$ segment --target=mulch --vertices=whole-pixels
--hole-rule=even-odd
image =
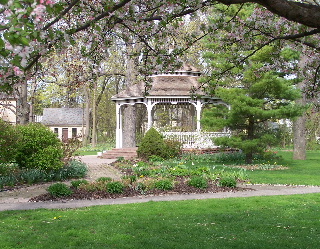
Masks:
[[[177,179],[174,188],[171,190],[167,190],[153,189],[142,192],[133,188],[127,187],[124,189],[123,193],[109,193],[106,191],[89,191],[82,189],[78,189],[72,188],[73,192],[74,193],[69,196],[55,197],[48,193],[40,195],[30,199],[29,202],[57,201],[82,200],[110,199],[125,197],[144,196],[157,196],[161,195],[182,194],[189,194],[194,193],[198,194],[205,193],[230,192],[247,191],[252,189],[246,188],[237,187],[233,188],[229,187],[222,187],[218,186],[215,182],[209,183],[208,188],[202,189],[187,185],[182,179]]]

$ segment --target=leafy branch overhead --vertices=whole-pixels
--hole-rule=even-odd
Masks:
[[[30,78],[34,72],[35,66],[41,63],[43,58],[54,49],[63,51],[81,39],[83,44],[82,55],[86,56],[95,48],[107,49],[113,43],[116,37],[125,42],[130,42],[134,36],[136,42],[141,44],[142,64],[148,67],[145,72],[150,68],[160,71],[161,67],[177,61],[176,57],[195,42],[218,28],[224,28],[223,24],[229,24],[230,19],[226,19],[221,15],[221,26],[215,27],[205,21],[199,30],[185,34],[184,43],[177,44],[175,38],[177,27],[184,25],[183,16],[191,17],[206,10],[208,7],[219,8],[220,3],[230,7],[234,5],[238,9],[244,4],[256,4],[283,18],[288,23],[293,23],[292,27],[278,35],[264,33],[272,40],[284,39],[297,41],[307,36],[313,36],[319,33],[320,23],[320,9],[318,1],[305,1],[269,0],[265,1],[225,0],[216,1],[190,0],[185,1],[175,0],[164,1],[160,0],[153,1],[149,0],[142,1],[134,0],[87,1],[75,0],[71,1],[49,0],[0,0],[0,30],[1,34],[0,43],[1,66],[0,73],[0,90],[10,90],[12,86],[21,80]],[[305,44],[318,49],[317,41],[311,41],[300,40]],[[256,19],[268,26],[267,19],[264,15],[256,15]]]

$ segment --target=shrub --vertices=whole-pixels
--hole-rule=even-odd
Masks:
[[[52,196],[57,197],[65,196],[69,196],[73,193],[72,191],[66,184],[62,183],[56,183],[51,185],[50,185],[47,190]]]
[[[216,161],[220,163],[226,163],[241,164],[245,162],[246,155],[244,153],[240,152],[226,152],[224,153],[220,153],[216,155]]]
[[[153,155],[149,156],[149,161],[152,162],[163,162],[164,160],[164,158],[156,155]]]
[[[143,182],[138,182],[136,186],[136,190],[141,191],[139,192],[144,193],[147,188],[146,184]]]
[[[137,151],[138,155],[140,158],[149,159],[150,156],[158,156],[163,157],[163,155],[165,148],[165,144],[162,136],[156,129],[152,128],[146,132],[146,133],[141,142]]]
[[[60,148],[55,146],[49,145],[48,147],[41,149],[39,149],[37,153],[33,153],[26,161],[27,165],[27,168],[37,169],[48,170],[53,170],[62,168],[64,164],[62,160],[63,156],[63,152]]]
[[[108,182],[107,185],[107,192],[112,193],[123,193],[124,189],[124,184],[118,181],[111,181],[113,182]]]
[[[125,158],[121,156],[122,157],[117,157],[116,162],[122,162],[126,159]]]
[[[63,143],[63,157],[65,162],[71,161],[74,157],[76,151],[79,150],[82,144],[78,137],[75,137],[67,139],[67,141]]]
[[[12,174],[20,170],[19,169],[19,168],[17,164],[15,163],[0,163],[0,175],[7,175]]]
[[[47,177],[45,173],[45,172],[42,171],[38,169],[29,169],[21,171],[19,178],[19,181],[24,183],[31,184],[32,184],[45,181]]]
[[[207,179],[203,178],[205,177],[199,176],[195,176],[193,177],[188,181],[188,185],[191,186],[202,189],[204,189],[208,187],[208,183]]]
[[[131,184],[137,181],[137,176],[135,175],[125,175],[121,178],[124,180],[129,180],[130,185]]]
[[[156,189],[165,190],[169,190],[173,189],[174,185],[172,180],[168,179],[162,179],[160,180],[155,182],[155,187]]]
[[[90,192],[99,191],[106,191],[106,186],[105,182],[93,182],[89,183],[83,183],[78,186],[79,189],[82,189]]]
[[[77,188],[82,184],[88,184],[88,181],[84,179],[81,179],[72,181],[71,182],[72,187]]]
[[[62,168],[63,151],[62,144],[55,134],[46,127],[40,124],[36,123],[32,123],[22,126],[22,125],[17,127],[18,131],[21,136],[21,139],[17,146],[17,152],[16,161],[20,167],[25,168],[35,168],[47,170],[56,169]]]
[[[86,164],[80,161],[76,160],[70,160],[67,165],[66,164],[62,170],[64,179],[73,178],[82,178],[86,176],[88,169]]]
[[[18,182],[17,178],[13,175],[9,175],[5,176],[0,176],[0,189],[3,188],[5,187],[3,186],[13,186]]]
[[[218,185],[222,187],[226,187],[235,188],[237,183],[235,177],[229,176],[223,176],[225,177],[221,177],[219,180],[219,181]]]
[[[96,180],[98,182],[111,182],[112,180],[112,178],[110,177],[101,177]]]
[[[19,141],[19,136],[14,127],[8,123],[0,119],[0,163],[2,163],[13,162],[15,159],[17,151],[17,145]]]
[[[153,172],[152,170],[144,168],[145,167],[141,167],[137,168],[134,168],[133,170],[134,174],[135,174],[140,177],[143,176],[151,176]]]
[[[165,146],[163,153],[163,157],[167,159],[176,157],[180,155],[182,150],[182,145],[179,141],[171,140],[164,140]]]

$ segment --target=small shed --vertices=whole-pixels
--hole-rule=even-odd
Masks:
[[[116,132],[116,148],[123,148],[123,108],[127,105],[139,105],[144,107],[146,115],[146,130],[155,127],[167,138],[172,138],[181,142],[185,148],[213,147],[212,141],[211,137],[224,136],[229,135],[228,131],[224,130],[220,132],[202,132],[200,121],[202,111],[205,105],[210,104],[221,104],[228,105],[220,99],[213,96],[209,96],[202,90],[201,85],[198,80],[202,72],[191,66],[186,64],[179,70],[164,74],[155,74],[151,76],[151,83],[149,87],[145,82],[140,82],[129,87],[111,98],[116,104],[117,125]],[[164,111],[168,111],[175,112],[175,117],[170,120],[170,127],[164,129],[167,123],[160,121],[160,114],[163,116]],[[180,121],[184,117],[189,117],[186,125]]]
[[[17,120],[16,111],[16,106],[17,106],[16,102],[17,102],[15,97],[12,95],[10,95],[3,93],[0,92],[0,118],[3,120],[12,124],[16,124]]]
[[[57,134],[62,141],[66,141],[70,138],[78,137],[81,141],[85,131],[84,114],[84,110],[81,108],[44,108],[43,115],[41,123],[49,127],[53,132]]]

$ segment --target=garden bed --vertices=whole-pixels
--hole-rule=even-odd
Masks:
[[[30,199],[29,202],[55,201],[72,200],[83,200],[106,199],[110,199],[128,197],[141,196],[145,196],[181,194],[207,193],[228,192],[247,191],[252,189],[246,188],[237,187],[233,188],[229,187],[223,187],[217,186],[216,182],[209,183],[208,187],[204,189],[194,187],[190,186],[186,183],[185,179],[180,177],[175,180],[174,188],[170,190],[151,189],[144,191],[139,190],[129,187],[124,188],[123,193],[109,193],[103,190],[89,191],[84,189],[74,188],[70,188],[73,192],[70,196],[55,197],[48,193],[40,195],[36,197]]]

